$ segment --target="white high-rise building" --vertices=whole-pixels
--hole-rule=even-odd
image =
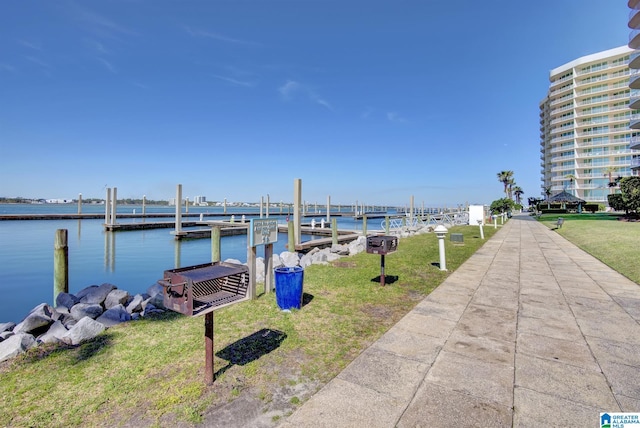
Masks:
[[[631,117],[630,124],[630,128],[635,129],[640,129],[640,114],[637,114],[637,110],[640,109],[640,12],[640,0],[629,0],[628,5],[631,10],[629,16],[628,27],[632,29],[629,36],[629,48],[634,49],[630,56],[630,60],[629,64],[630,70],[629,86],[631,90],[630,108],[635,110]],[[639,175],[640,169],[640,136],[633,136],[629,147],[638,155],[632,158],[631,168],[635,175]]]
[[[638,114],[640,110],[630,110],[629,65],[631,48],[623,46],[576,59],[550,71],[550,85],[547,95],[540,103],[542,196],[553,195],[564,190],[588,202],[607,204],[607,195],[617,191],[616,178],[633,175],[631,167],[636,152],[630,148],[631,139],[640,132],[629,128],[631,117]]]

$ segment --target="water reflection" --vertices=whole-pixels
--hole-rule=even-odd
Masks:
[[[114,273],[116,266],[115,262],[116,258],[116,237],[117,233],[110,231],[104,231],[104,271]]]

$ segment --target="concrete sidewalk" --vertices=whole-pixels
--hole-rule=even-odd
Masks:
[[[509,221],[465,263],[408,314],[279,426],[284,427],[351,427],[536,426],[599,427],[599,412],[640,412],[640,287],[567,241],[555,232],[527,216],[516,216]]]

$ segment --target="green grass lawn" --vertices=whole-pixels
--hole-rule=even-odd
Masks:
[[[216,311],[214,316],[215,382],[209,387],[204,381],[204,317],[190,318],[170,312],[152,319],[126,323],[109,329],[94,340],[76,347],[42,346],[0,366],[0,426],[42,426],[53,427],[182,425],[202,422],[205,410],[228,403],[242,396],[260,400],[266,409],[284,388],[294,389],[303,384],[317,388],[336,376],[344,367],[416,305],[483,244],[477,227],[451,227],[450,232],[463,233],[465,245],[453,245],[446,239],[448,273],[441,271],[432,264],[439,261],[437,239],[433,233],[400,239],[398,251],[386,256],[385,273],[398,279],[382,288],[374,279],[380,275],[380,256],[365,253],[343,258],[330,265],[313,265],[304,270],[305,307],[287,314],[277,309],[274,293],[262,294],[255,300],[241,303]],[[292,396],[288,401],[295,407],[307,397]],[[484,231],[487,240],[497,230],[487,226]]]
[[[621,215],[617,214],[601,213],[590,214],[585,213],[581,214],[546,214],[540,217],[540,221],[555,230],[557,217],[563,217],[565,221],[561,228],[557,229],[557,232],[576,245],[635,282],[640,283],[640,227],[640,222],[631,222],[621,221]]]

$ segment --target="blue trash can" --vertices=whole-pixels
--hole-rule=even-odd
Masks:
[[[276,302],[279,308],[283,310],[296,309],[301,309],[302,304],[303,282],[304,271],[303,268],[297,266],[295,267],[287,267],[275,268],[274,272],[275,274]]]

